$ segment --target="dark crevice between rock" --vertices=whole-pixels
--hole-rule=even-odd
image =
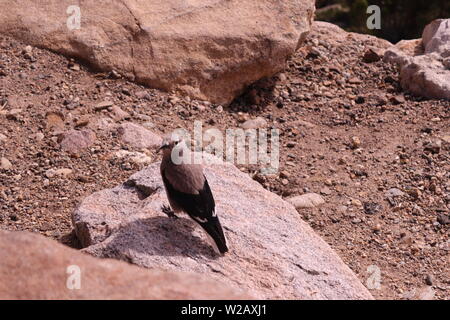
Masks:
[[[316,276],[321,274],[328,275],[324,272],[320,272],[316,270],[313,270],[307,269],[301,265],[299,264],[293,264],[303,271],[310,275]]]

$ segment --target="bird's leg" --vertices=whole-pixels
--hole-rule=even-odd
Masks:
[[[175,214],[173,210],[168,206],[167,205],[163,205],[161,208],[162,212],[166,214],[169,218],[175,219],[179,219],[178,218]]]

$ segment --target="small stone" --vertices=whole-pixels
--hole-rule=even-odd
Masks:
[[[361,201],[357,199],[351,199],[350,202],[353,206],[359,207],[363,207],[363,205]]]
[[[286,199],[289,203],[291,203],[294,207],[298,209],[305,208],[313,208],[321,205],[325,203],[325,200],[319,194],[315,193],[308,193],[301,195]]]
[[[70,63],[69,66],[70,69],[74,71],[80,71],[80,65],[79,65],[75,63]]]
[[[390,188],[385,194],[386,198],[391,198],[400,197],[404,195],[404,192],[396,188]]]
[[[325,187],[321,189],[320,192],[321,194],[326,195],[331,195],[332,191],[327,187]]]
[[[256,129],[263,128],[267,127],[267,122],[264,118],[260,117],[256,117],[258,118],[248,120],[244,122],[241,126],[244,130],[252,129]]]
[[[7,170],[8,170],[12,169],[13,165],[12,164],[7,158],[3,157],[0,160],[0,169]]]
[[[378,50],[374,48],[368,48],[365,52],[363,57],[363,61],[367,63],[371,63],[376,62],[381,60],[383,56],[383,53]]]
[[[120,121],[125,119],[129,119],[131,117],[129,113],[125,111],[124,111],[119,107],[115,105],[111,107],[111,112],[114,120],[116,121]]]
[[[444,67],[449,70],[450,70],[450,57],[446,57],[448,58],[443,59],[442,64],[443,62]]]
[[[135,96],[139,99],[149,99],[150,97],[150,96],[147,91],[143,90],[135,92]]]
[[[434,281],[433,276],[429,274],[428,273],[425,277],[425,283],[430,286],[432,286]]]
[[[28,45],[23,49],[22,53],[26,54],[24,53],[32,54],[33,49],[32,46]]]
[[[141,164],[145,165],[153,163],[153,159],[145,154],[146,153],[136,152],[132,152],[125,150],[118,150],[114,155],[116,158],[121,159],[126,159],[126,160],[136,164]]]
[[[291,175],[290,174],[288,171],[281,171],[280,173],[280,177],[283,178],[290,178]]]
[[[434,289],[430,286],[425,286],[427,287],[420,288],[417,292],[416,294],[418,299],[421,300],[434,300],[435,296],[435,294]]]
[[[362,96],[358,96],[355,100],[355,101],[357,104],[361,104],[365,102],[365,98]]]
[[[429,141],[424,144],[424,150],[430,152],[434,154],[436,154],[440,153],[442,146],[442,141],[438,139],[437,140]]]
[[[46,115],[47,127],[48,129],[55,130],[63,130],[64,128],[64,117],[62,113],[58,112],[48,112]]]
[[[22,109],[16,108],[9,110],[6,114],[6,118],[9,120],[17,120],[19,119],[19,115],[22,113]]]
[[[351,138],[351,147],[354,149],[356,149],[360,147],[361,145],[361,141],[359,137],[355,136]]]
[[[373,226],[373,231],[376,232],[380,232],[381,230],[381,224],[377,223],[377,224]]]
[[[437,221],[442,225],[446,225],[450,224],[450,216],[448,214],[444,214],[442,213],[437,216]]]
[[[372,215],[377,213],[382,210],[382,206],[380,204],[373,202],[364,202],[363,204],[364,212],[367,214]]]
[[[45,172],[45,176],[50,179],[56,177],[62,177],[66,178],[74,172],[70,169],[66,168],[61,168],[63,169],[50,169]]]
[[[403,95],[395,95],[397,96],[393,96],[390,100],[393,104],[397,105],[401,104],[404,104],[406,101]]]
[[[298,144],[294,141],[289,141],[288,143],[287,141],[286,147],[291,148],[293,148]]]
[[[117,129],[118,134],[122,142],[123,143],[137,149],[150,148],[155,148],[159,147],[162,141],[161,137],[153,132],[139,125],[130,122],[121,124]]]
[[[450,135],[445,135],[441,137],[441,140],[446,143],[449,144],[450,144]],[[1,140],[1,134],[0,136],[0,142]]]
[[[353,84],[361,84],[362,82],[359,78],[353,77],[352,79],[351,77],[348,81],[348,83]]]
[[[418,188],[412,188],[408,190],[407,189],[407,193],[412,197],[415,199],[421,198],[420,197],[422,193]]]
[[[113,102],[109,101],[104,101],[102,102],[101,102],[94,106],[94,110],[96,111],[100,111],[108,108],[113,106],[114,104]]]
[[[72,153],[78,153],[89,147],[95,143],[96,137],[95,133],[92,130],[86,129],[84,130],[71,130],[66,132],[62,134],[58,137],[58,142],[60,143],[62,150]]]
[[[35,137],[36,141],[42,141],[45,137],[45,135],[41,132],[37,132],[39,133],[36,133]]]

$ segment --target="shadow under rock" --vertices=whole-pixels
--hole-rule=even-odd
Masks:
[[[106,240],[107,244],[100,249],[102,257],[121,259],[131,263],[135,263],[142,260],[142,256],[182,256],[194,258],[198,258],[202,257],[215,260],[220,257],[209,244],[203,239],[191,233],[200,228],[195,222],[189,219],[180,217],[176,219],[163,216],[156,216],[151,218],[139,219],[121,227],[113,233],[111,240]]]
[[[59,238],[59,242],[74,249],[82,249],[82,246],[76,235],[75,230],[70,231],[72,232],[66,234]]]

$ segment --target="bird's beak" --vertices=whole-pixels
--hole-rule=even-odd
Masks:
[[[167,147],[169,145],[167,143],[163,143],[156,151],[158,153],[163,149]]]

